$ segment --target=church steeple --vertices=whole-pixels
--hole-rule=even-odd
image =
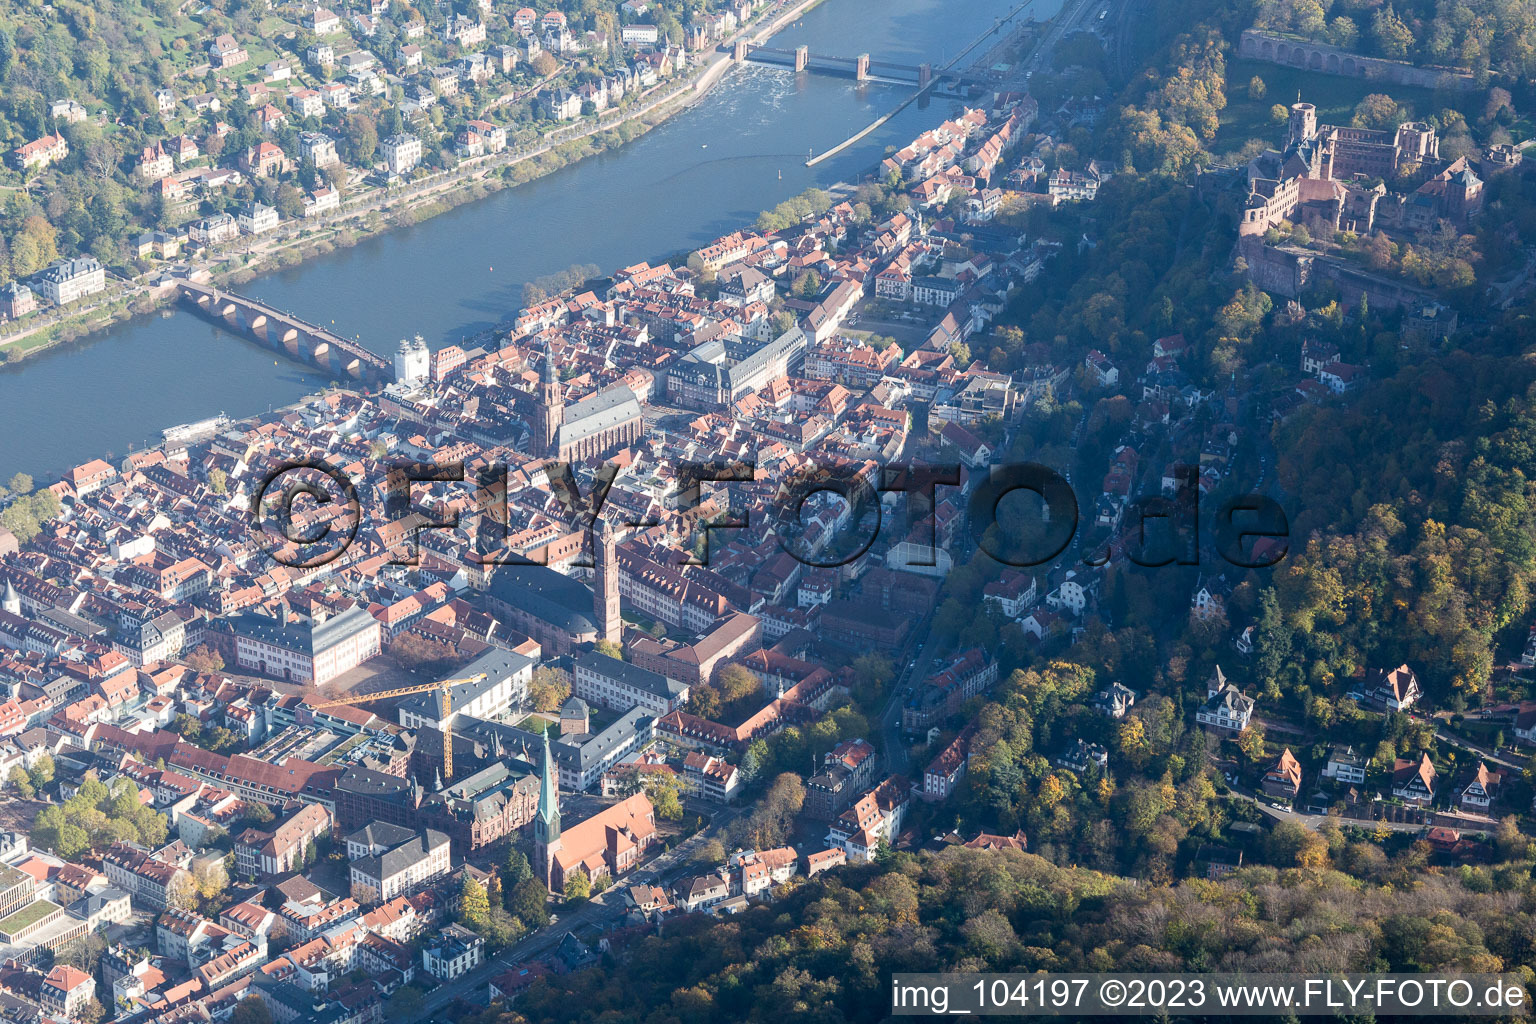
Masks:
[[[557,885],[563,886],[563,879],[557,878],[554,871],[554,856],[561,847],[561,830],[556,769],[552,757],[547,729],[543,734],[543,739],[538,806],[534,826],[534,852],[535,867],[541,874],[546,886],[553,891]]]
[[[559,427],[563,424],[564,412],[563,390],[552,350],[546,349],[540,371],[540,381],[537,392],[538,413],[534,441],[539,447],[535,454],[545,458],[556,458],[559,454]]]

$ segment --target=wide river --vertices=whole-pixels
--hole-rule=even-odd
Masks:
[[[758,212],[812,186],[859,179],[884,156],[954,112],[950,100],[910,106],[876,132],[812,169],[803,165],[809,151],[823,152],[899,104],[909,91],[900,87],[747,65],[735,69],[701,102],[628,145],[434,218],[249,282],[238,290],[360,339],[378,352],[390,354],[399,338],[420,333],[436,348],[498,323],[520,307],[523,282],[576,264],[598,264],[604,271],[696,246],[753,221]],[[0,370],[0,483],[19,470],[45,481],[94,456],[119,459],[131,448],[159,442],[161,428],[225,412],[236,419],[288,404],[323,387],[326,377],[180,310],[168,319],[154,313]],[[1018,0],[828,0],[774,37],[773,46],[808,44],[814,52],[943,65]],[[1039,20],[1054,14],[1061,0],[1042,0],[1029,12]]]

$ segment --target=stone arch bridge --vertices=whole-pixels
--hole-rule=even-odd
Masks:
[[[336,377],[376,383],[390,382],[393,378],[392,363],[360,343],[251,298],[187,281],[177,282],[178,298],[182,303],[215,323],[247,336],[292,359],[312,365]]]

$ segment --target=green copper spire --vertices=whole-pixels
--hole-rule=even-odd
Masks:
[[[558,803],[557,775],[552,759],[547,729],[543,734],[543,745],[539,801],[538,806],[538,838],[547,843],[559,837],[560,833],[560,815]]]

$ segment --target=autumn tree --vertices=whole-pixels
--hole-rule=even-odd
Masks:
[[[424,674],[438,676],[449,672],[457,662],[457,649],[449,645],[435,641],[413,631],[406,631],[390,642],[388,649],[392,657],[403,667]]]
[[[1362,98],[1355,108],[1351,123],[1356,127],[1386,130],[1395,129],[1404,118],[1402,109],[1391,96],[1381,93],[1371,93]]]
[[[1238,739],[1239,749],[1251,764],[1261,762],[1265,756],[1265,734],[1263,725],[1254,723],[1244,730]]]
[[[1407,56],[1414,43],[1413,33],[1398,16],[1393,5],[1389,4],[1385,9],[1378,10],[1372,19],[1371,36],[1377,52],[1386,57],[1394,59],[1401,59]]]
[[[189,912],[196,912],[199,901],[198,884],[191,873],[181,870],[176,873],[166,887],[166,901],[168,906]]]
[[[196,672],[203,674],[209,674],[221,672],[226,666],[221,654],[218,650],[205,644],[183,656],[183,661]]]
[[[235,1007],[230,1016],[230,1024],[273,1024],[273,1018],[264,1001],[255,995],[242,999]]]
[[[546,666],[540,666],[533,671],[529,686],[529,697],[534,709],[541,712],[550,713],[557,711],[571,694],[571,682],[568,674],[562,669]]]
[[[653,773],[647,787],[647,793],[657,817],[675,822],[682,819],[683,809],[680,799],[678,782],[675,776],[668,773]]]
[[[466,874],[460,889],[457,911],[457,918],[459,923],[477,931],[487,923],[490,910],[489,896],[485,886],[470,875]]]

